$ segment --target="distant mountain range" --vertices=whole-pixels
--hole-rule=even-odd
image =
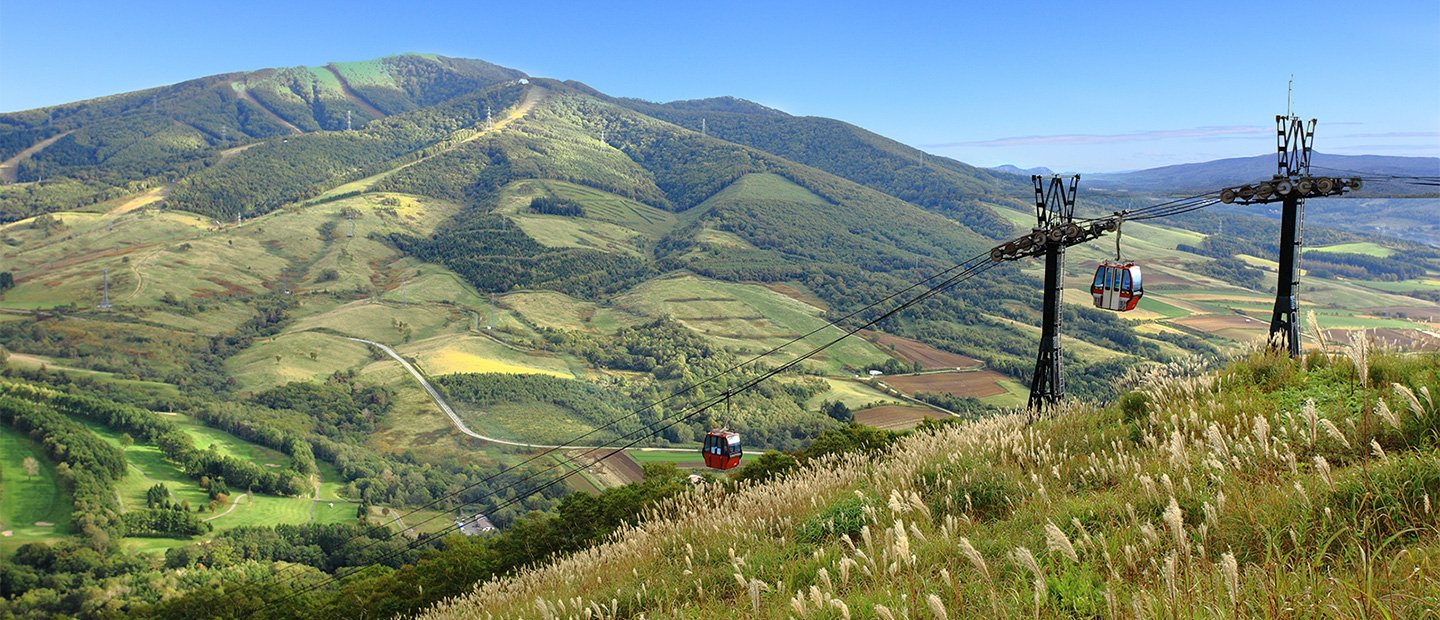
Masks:
[[[1021,168],[1011,164],[1000,165],[989,169],[1012,174],[1023,175],[1040,175],[1045,176],[1054,174],[1052,170],[1046,167]]]
[[[1085,184],[1091,188],[1125,190],[1141,192],[1186,192],[1220,188],[1241,183],[1270,178],[1275,173],[1275,155],[1268,154],[1250,157],[1224,159],[1205,162],[1174,165],[1123,173],[1091,173],[1082,176]],[[1313,175],[1350,176],[1440,176],[1440,158],[1367,155],[1351,156],[1315,152],[1312,158],[1311,171]],[[1437,187],[1416,185],[1399,180],[1370,182],[1355,196],[1362,197],[1387,197],[1417,195],[1433,195],[1440,191]]]

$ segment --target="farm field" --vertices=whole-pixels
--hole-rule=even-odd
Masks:
[[[1395,250],[1372,242],[1357,242],[1351,243],[1306,248],[1307,252],[1319,252],[1342,253],[1358,254],[1377,257],[1388,257],[1394,254]]]
[[[867,339],[872,341],[883,350],[890,350],[902,359],[909,362],[918,363],[925,369],[950,368],[977,368],[983,366],[982,362],[965,356],[941,350],[921,342],[887,333],[867,330],[861,334]]]
[[[413,342],[395,347],[397,352],[410,359],[414,360],[423,371],[431,375],[468,373],[542,374],[564,378],[574,378],[576,374],[573,369],[583,371],[583,365],[557,355],[518,351],[484,336],[440,336],[434,338]],[[388,358],[382,362],[394,363]]]
[[[683,469],[700,469],[705,468],[703,458],[697,445],[693,452],[679,452],[636,449],[630,449],[625,452],[629,458],[642,466],[647,463],[671,463]]]
[[[481,409],[463,403],[453,402],[451,404],[469,427],[479,433],[505,440],[547,444],[558,444],[594,430],[594,426],[580,419],[571,411],[549,403],[502,404]],[[587,444],[601,444],[614,438],[614,433],[605,431],[591,436]]]
[[[1000,395],[1007,392],[1000,382],[1006,380],[1005,376],[993,371],[979,370],[977,371],[961,371],[930,373],[914,375],[894,375],[878,377],[879,381],[902,392],[911,395],[921,392],[950,394],[959,397],[981,398]]]
[[[42,448],[28,437],[8,426],[0,425],[0,555],[7,555],[23,544],[56,540],[68,533],[72,507],[68,494],[59,483],[54,464],[49,461]],[[38,466],[36,476],[30,477],[22,465],[26,458],[34,458]]]
[[[501,305],[519,314],[526,322],[538,328],[561,329],[594,333],[612,333],[622,327],[631,326],[645,322],[644,318],[623,310],[576,299],[563,293],[550,291],[523,291],[508,294],[498,299]]]
[[[828,390],[814,396],[805,404],[808,409],[818,409],[825,401],[838,401],[853,409],[863,408],[873,404],[898,403],[896,399],[860,381],[827,377],[820,379],[828,385]]]
[[[886,405],[874,407],[855,412],[855,422],[869,426],[892,431],[908,430],[926,419],[944,419],[952,417],[925,407],[894,405]]]

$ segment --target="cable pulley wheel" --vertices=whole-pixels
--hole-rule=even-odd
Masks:
[[[1288,195],[1294,188],[1292,184],[1289,180],[1281,180],[1275,184],[1275,188],[1276,192],[1283,196],[1284,195]]]
[[[1354,190],[1358,190],[1362,188],[1363,184],[1362,179],[1358,178],[1350,178],[1350,188]]]
[[[1316,190],[1322,194],[1329,194],[1334,188],[1334,183],[1332,179],[1328,178],[1320,178],[1315,182]]]
[[[1236,198],[1236,193],[1234,189],[1228,188],[1221,191],[1220,196],[1221,202],[1225,204],[1232,204]]]

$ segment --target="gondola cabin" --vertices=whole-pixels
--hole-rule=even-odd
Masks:
[[[711,430],[705,437],[702,449],[705,464],[711,468],[724,470],[736,467],[740,464],[742,453],[739,433],[724,430]]]
[[[1091,289],[1094,305],[1099,308],[1122,312],[1134,310],[1143,296],[1142,276],[1140,267],[1131,262],[1105,261],[1098,266]]]

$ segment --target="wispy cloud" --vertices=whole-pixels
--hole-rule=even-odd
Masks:
[[[1207,126],[1194,128],[1163,130],[1149,130],[1110,134],[1065,134],[1018,136],[975,141],[952,142],[921,145],[927,148],[940,148],[965,146],[996,147],[1035,145],[1088,145],[1154,141],[1181,138],[1215,138],[1272,135],[1274,131],[1272,127],[1250,126]]]

